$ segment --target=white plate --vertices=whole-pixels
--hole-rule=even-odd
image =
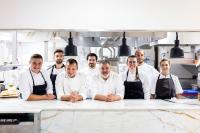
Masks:
[[[13,95],[1,95],[0,93],[0,98],[15,98],[19,97],[20,93],[17,89],[17,94]]]

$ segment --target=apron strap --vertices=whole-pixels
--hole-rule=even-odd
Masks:
[[[170,78],[169,83],[170,91],[172,89],[171,86],[170,81],[172,78],[170,73]]]
[[[33,84],[34,87],[35,85],[34,80],[30,69],[29,67],[29,71],[32,78]]]
[[[127,81],[129,71],[128,69],[126,76],[126,80],[124,81]]]
[[[52,67],[51,74],[50,75],[54,74],[53,73],[53,69],[54,71],[55,63]]]
[[[174,84],[171,74],[170,75],[170,79],[172,80],[169,81],[169,85],[171,89],[171,96],[172,94],[175,98],[176,95],[175,90],[176,89],[172,87],[171,84]],[[174,86],[175,88],[175,85]]]
[[[46,82],[46,81],[41,71],[39,72],[41,73],[43,79],[44,79],[45,84]]]
[[[64,63],[61,68],[65,67]]]
[[[159,73],[156,84],[156,89],[157,89],[159,82],[160,75]]]

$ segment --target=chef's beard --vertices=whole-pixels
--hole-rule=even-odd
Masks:
[[[106,80],[107,79],[109,78],[110,74],[105,75],[101,74],[101,77]]]
[[[95,69],[95,64],[94,63],[90,63],[89,66],[89,67],[93,69],[94,67]]]
[[[61,60],[56,60],[56,64],[62,64],[63,62],[63,60],[59,59]]]
[[[144,63],[144,60],[143,59],[139,59],[138,61],[138,65],[140,65]]]
[[[70,78],[74,78],[75,76],[75,74],[71,75],[73,74],[70,75],[69,73],[68,76]]]

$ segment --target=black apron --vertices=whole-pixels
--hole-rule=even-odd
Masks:
[[[42,85],[35,85],[35,83],[30,69],[29,69],[33,82],[33,93],[32,94],[40,95],[44,95],[48,93],[46,93],[47,83],[42,73],[40,71],[40,75],[41,73],[43,80],[44,78],[44,84]]]
[[[53,74],[53,71],[56,66],[57,65],[53,65],[52,68],[50,75],[50,77],[53,87],[53,95],[58,96],[56,94],[55,83],[57,75],[58,74]],[[64,63],[63,66],[61,68],[65,67]]]
[[[160,79],[159,80],[160,76],[159,74],[156,85],[156,99],[172,99],[170,98],[175,97],[175,86],[171,76],[170,74],[170,78],[166,78]]]
[[[144,94],[143,90],[142,83],[140,80],[136,81],[127,81],[129,71],[127,71],[127,74],[125,82],[124,80],[125,92],[124,99],[144,99]]]

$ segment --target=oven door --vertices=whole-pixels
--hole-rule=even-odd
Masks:
[[[38,114],[30,113],[0,113],[0,132],[5,133],[34,133],[39,132],[40,127]]]

